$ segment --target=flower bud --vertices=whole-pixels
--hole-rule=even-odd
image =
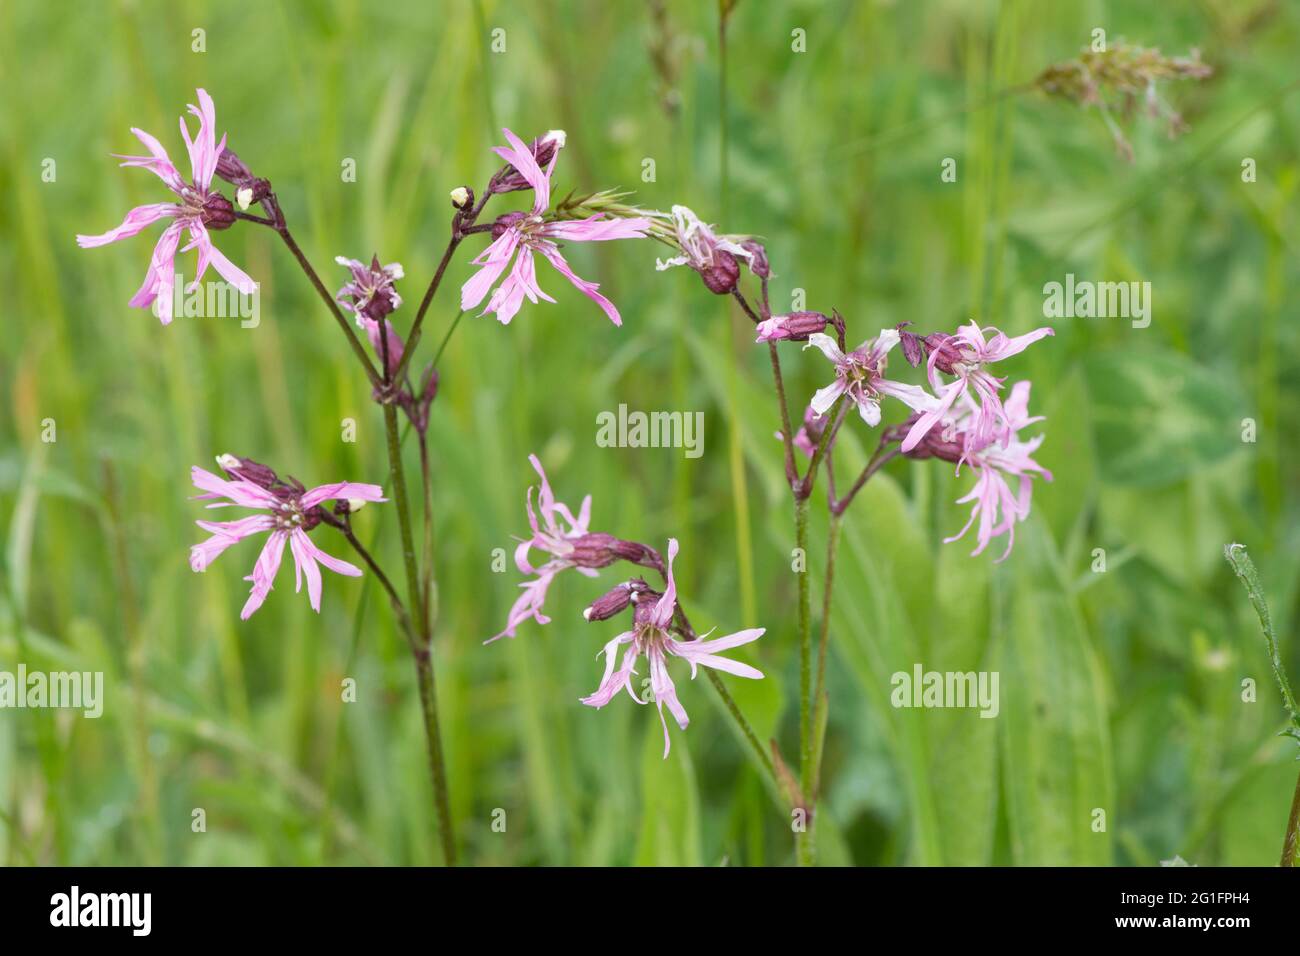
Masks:
[[[914,333],[904,330],[911,323],[903,322],[896,327],[899,333],[900,342],[905,359],[912,367],[917,367],[925,360],[924,340]]]
[[[753,274],[762,279],[767,279],[771,276],[770,267],[765,248],[762,244],[752,239],[741,241],[741,246],[750,253],[748,265]]]
[[[757,342],[768,342],[780,340],[807,341],[810,334],[823,332],[830,320],[821,313],[809,311],[801,311],[772,317],[759,323],[756,328],[758,333]]]
[[[346,501],[348,512],[350,514],[358,512],[367,503],[365,499],[347,499]]]
[[[217,176],[229,183],[237,185],[254,178],[251,170],[240,159],[234,151],[227,146],[222,151],[218,159],[215,171]]]
[[[217,457],[217,464],[233,478],[247,481],[269,490],[281,482],[274,470],[253,460],[229,454],[224,454]]]
[[[622,583],[600,597],[582,612],[584,620],[590,622],[607,620],[623,612],[633,603],[637,591],[649,590],[645,582],[638,579]]]
[[[460,186],[450,191],[450,199],[453,206],[458,209],[464,210],[471,204],[473,197],[472,191],[467,186]]]

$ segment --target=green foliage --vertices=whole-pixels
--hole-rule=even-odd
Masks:
[[[446,242],[450,188],[486,182],[502,124],[526,137],[564,127],[556,196],[634,189],[622,202],[659,210],[682,202],[725,231],[761,235],[773,263],[772,305],[843,312],[854,343],[905,320],[923,333],[975,319],[1018,335],[1043,323],[1043,285],[1076,278],[1152,282],[1153,322],[1072,318],[1000,372],[1033,381],[1033,411],[1047,415],[1041,461],[1053,471],[1005,563],[941,541],[962,527],[970,476],[937,462],[895,462],[867,487],[844,521],[831,626],[830,711],[817,831],[821,861],[863,864],[1261,864],[1276,861],[1295,764],[1256,620],[1220,554],[1228,541],[1245,540],[1262,571],[1282,665],[1296,675],[1300,589],[1300,315],[1294,302],[1300,94],[1292,95],[1300,10],[1265,0],[1111,4],[798,2],[729,4],[726,109],[720,119],[716,5],[617,3],[119,2],[61,8],[36,0],[0,3],[0,273],[8,306],[0,350],[0,667],[103,669],[110,701],[98,722],[49,711],[0,711],[0,863],[401,864],[439,861],[410,656],[375,582],[328,576],[318,617],[286,575],[253,620],[238,621],[255,545],[236,546],[200,577],[186,566],[199,512],[187,475],[223,451],[248,455],[305,481],[387,481],[381,417],[337,330],[273,234],[245,223],[215,236],[220,249],[262,283],[260,325],[182,317],[169,327],[129,305],[158,230],[100,249],[78,250],[72,236],[110,229],[130,206],[167,198],[150,173],[115,165],[138,125],[183,157],[175,120],[201,84],[240,157],[273,181],[300,243],[332,289],[344,282],[335,254],[403,262],[403,332]],[[679,583],[697,629],[768,628],[738,655],[769,675],[759,684],[723,676],[761,737],[797,754],[799,677],[792,507],[784,484],[768,358],[745,319],[686,271],[654,272],[667,247],[648,241],[572,249],[573,265],[620,305],[622,329],[552,274],[540,279],[557,304],[528,305],[509,327],[467,315],[447,347],[431,433],[440,609],[435,648],[454,815],[465,860],[479,864],[790,864],[790,819],[707,682],[673,669],[691,723],[664,761],[658,716],[623,696],[598,713],[577,703],[600,679],[599,651],[618,625],[584,623],[579,612],[621,575],[561,576],[547,601],[552,621],[486,647],[516,595],[517,573],[492,573],[493,549],[513,550],[535,451],[562,501],[593,494],[593,528],[656,544],[680,538]],[[1191,127],[1178,141],[1140,117],[1125,131],[1136,159],[1121,161],[1097,112],[1012,88],[1076,54],[1099,24],[1112,36],[1177,55],[1198,46],[1214,77],[1165,90]],[[705,412],[704,454],[595,446],[597,413],[628,408]],[[1000,672],[1000,714],[890,706],[891,675],[925,669]],[[427,319],[422,358],[443,338],[478,244],[463,246]],[[782,348],[793,415],[830,374],[820,354]],[[357,531],[389,569],[401,563],[391,504],[359,513]],[[835,455],[841,490],[864,464],[876,438],[853,418]],[[809,570],[818,607],[827,526],[815,495]],[[320,528],[317,543],[342,556],[345,543]],[[357,680],[357,703],[339,700],[346,677]],[[943,158],[956,159],[957,182],[940,180]]]

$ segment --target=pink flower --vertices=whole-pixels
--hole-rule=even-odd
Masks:
[[[462,287],[461,308],[467,310],[477,307],[513,260],[513,266],[492,294],[482,314],[493,313],[504,324],[508,324],[519,310],[525,297],[535,303],[540,299],[556,301],[540,289],[536,277],[534,254],[541,255],[580,291],[599,305],[616,325],[622,325],[616,306],[596,290],[600,287],[575,275],[562,255],[556,241],[601,241],[644,237],[651,223],[648,218],[609,218],[599,213],[585,219],[568,221],[547,221],[542,217],[550,202],[550,178],[559,149],[551,150],[550,159],[544,172],[538,164],[531,149],[506,128],[504,133],[511,146],[494,148],[534,189],[534,201],[531,213],[511,213],[499,218],[493,229],[494,241],[472,262],[481,267]]]
[[[678,540],[670,538],[668,548],[667,588],[655,604],[638,604],[633,631],[622,633],[604,646],[605,672],[598,689],[580,702],[601,709],[621,690],[626,690],[636,703],[648,703],[633,690],[632,679],[638,657],[644,654],[649,662],[650,689],[663,725],[665,742],[664,757],[669,756],[670,737],[663,709],[665,704],[681,729],[686,729],[690,719],[677,697],[675,687],[666,667],[668,655],[685,659],[690,665],[693,680],[700,665],[748,678],[761,679],[764,673],[744,663],[718,656],[717,653],[754,641],[766,632],[761,628],[745,630],[712,640],[681,641],[672,637],[669,630],[674,617],[676,605],[676,587],[671,565],[678,551]],[[621,662],[615,669],[618,647],[628,645]]]
[[[1027,412],[1031,382],[1021,381],[1014,384],[1009,400],[1002,406],[1010,432],[1006,439],[975,446],[969,445],[967,428],[973,425],[979,414],[972,400],[945,430],[945,438],[975,470],[977,478],[974,488],[957,503],[973,503],[967,524],[955,536],[945,539],[946,543],[960,539],[978,518],[977,545],[971,556],[981,554],[994,538],[1007,534],[1006,549],[998,561],[1006,560],[1014,544],[1014,526],[1029,516],[1033,474],[1039,474],[1049,482],[1053,476],[1031,457],[1045,438],[1041,434],[1026,442],[1020,441],[1015,434],[1030,424],[1043,420],[1041,416],[1031,418]]]
[[[323,520],[321,504],[328,500],[347,500],[352,511],[366,502],[383,502],[382,490],[378,485],[341,482],[306,490],[300,483],[280,481],[269,469],[227,455],[217,460],[234,479],[228,480],[195,466],[192,470],[192,481],[203,493],[197,499],[227,499],[207,505],[211,508],[234,506],[257,509],[266,512],[226,522],[197,521],[197,525],[213,536],[191,548],[190,561],[192,571],[204,572],[212,561],[232,545],[258,532],[270,533],[248,579],[252,584],[251,593],[239,616],[246,621],[261,605],[272,587],[287,542],[295,562],[296,591],[300,591],[305,577],[311,605],[314,611],[320,611],[321,577],[318,564],[346,576],[361,576],[361,569],[327,554],[314,545],[307,533]]]
[[[984,366],[1019,353],[1035,341],[1055,333],[1049,326],[1012,339],[993,327],[982,330],[973,320],[969,325],[961,327],[954,336],[932,335],[924,341],[929,350],[928,375],[939,400],[918,419],[902,443],[901,450],[905,453],[911,450],[951,409],[959,396],[970,396],[972,391],[978,399],[974,416],[966,432],[970,447],[983,446],[999,436],[1008,439],[1013,427],[998,394],[1004,381],[985,371]],[[955,382],[944,385],[938,372],[956,376]],[[991,339],[985,340],[985,331],[994,333]]]
[[[255,293],[257,286],[250,277],[228,260],[212,243],[208,231],[228,228],[236,220],[231,202],[210,188],[217,162],[225,146],[225,135],[218,144],[215,139],[215,110],[210,96],[201,88],[197,91],[200,107],[190,105],[187,109],[199,119],[199,131],[192,141],[183,116],[179,124],[191,160],[191,179],[186,181],[172,163],[164,147],[155,137],[135,127],[131,130],[149,150],[151,157],[122,156],[122,166],[141,166],[155,173],[181,201],[170,203],[158,203],[134,207],[119,226],[99,236],[77,235],[77,243],[84,248],[100,246],[135,235],[163,218],[172,220],[157,241],[143,285],[130,301],[130,306],[148,308],[158,299],[158,315],[164,325],[172,321],[176,253],[182,234],[188,230],[190,241],[179,251],[198,250],[195,279],[187,288],[196,289],[210,264],[243,294]]]
[[[865,342],[847,355],[841,350],[835,340],[823,333],[810,334],[806,347],[815,346],[835,365],[836,378],[833,383],[817,391],[811,401],[811,407],[817,416],[823,416],[841,395],[846,394],[856,405],[863,420],[874,427],[881,421],[880,396],[885,395],[896,397],[915,410],[926,411],[935,404],[935,399],[919,387],[891,381],[884,377],[888,353],[900,340],[896,329],[884,329],[874,341]]]
[[[506,629],[483,643],[490,643],[504,636],[514,638],[518,625],[531,618],[544,625],[551,621],[541,610],[551,582],[560,571],[573,567],[589,577],[597,576],[594,569],[576,564],[577,542],[588,536],[591,505],[591,495],[585,497],[576,518],[566,505],[556,500],[546,475],[536,455],[530,455],[528,459],[542,480],[537,505],[541,514],[540,524],[533,507],[533,486],[528,487],[526,506],[532,537],[522,540],[515,552],[515,562],[521,572],[535,577],[519,585],[524,591],[509,611]],[[529,560],[529,552],[533,547],[548,554],[552,557],[539,567],[533,567]]]
[[[355,313],[358,325],[365,330],[377,356],[383,359],[385,346],[381,335],[381,320],[401,306],[402,300],[395,288],[395,281],[405,276],[400,262],[381,266],[376,255],[369,266],[357,260],[338,256],[335,261],[351,270],[352,280],[340,289],[335,298],[342,308]],[[389,320],[382,323],[385,333],[389,373],[395,371],[400,362],[405,346]]]

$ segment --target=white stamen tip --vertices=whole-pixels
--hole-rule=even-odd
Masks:
[[[237,202],[241,210],[247,210],[252,201],[253,195],[253,190],[248,187],[237,190],[236,195]]]
[[[347,502],[349,513],[355,513],[360,510],[367,502],[363,499],[354,499],[347,499]]]
[[[233,455],[229,454],[223,454],[216,457],[216,462],[223,470],[230,471],[240,466],[240,459]]]

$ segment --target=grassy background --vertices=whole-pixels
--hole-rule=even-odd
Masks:
[[[227,450],[265,461],[312,484],[344,478],[387,483],[381,419],[333,324],[273,234],[247,225],[217,236],[220,247],[262,283],[261,326],[183,317],[169,328],[129,306],[158,230],[104,249],[79,251],[72,236],[109,229],[130,205],[166,199],[149,173],[117,169],[109,153],[136,149],[127,127],[143,126],[183,157],[175,120],[201,84],[241,157],[274,182],[299,241],[333,288],[345,281],[334,254],[404,262],[403,295],[414,305],[446,240],[449,188],[487,181],[501,124],[529,137],[556,126],[569,131],[556,188],[634,187],[647,207],[684,202],[728,231],[761,233],[773,259],[775,304],[805,289],[809,308],[840,308],[859,339],[905,319],[927,332],[977,318],[1017,334],[1042,323],[1042,284],[1065,277],[1152,282],[1154,323],[1068,319],[1008,371],[1032,379],[1048,435],[1040,459],[1056,473],[1004,565],[940,542],[965,520],[953,502],[968,486],[938,463],[894,463],[848,514],[832,631],[831,717],[820,837],[823,860],[864,864],[1152,864],[1179,854],[1198,865],[1276,862],[1296,770],[1257,626],[1220,550],[1241,539],[1262,568],[1293,675],[1300,554],[1300,374],[1295,203],[1300,97],[1279,92],[1293,79],[1300,11],[1281,2],[740,2],[729,25],[723,108],[716,9],[697,2],[410,3],[0,3],[0,279],[10,292],[0,358],[1,667],[105,670],[109,703],[99,722],[52,711],[0,711],[0,862],[224,864],[426,863],[438,860],[412,667],[376,586],[329,575],[319,618],[286,577],[251,622],[237,620],[256,545],[237,546],[201,578],[188,570],[187,548],[199,538],[187,469]],[[578,611],[605,588],[575,576],[551,590],[552,624],[485,648],[514,597],[517,573],[492,574],[491,555],[523,530],[529,452],[540,454],[562,501],[595,495],[593,528],[653,543],[680,538],[679,580],[697,626],[769,628],[747,656],[769,679],[728,682],[760,732],[797,752],[797,664],[792,513],[782,483],[766,352],[749,344],[748,324],[686,273],[655,274],[652,244],[618,243],[572,255],[623,309],[622,330],[552,275],[541,279],[560,304],[527,307],[511,326],[467,317],[448,349],[432,428],[441,613],[436,653],[455,817],[466,859],[478,864],[789,863],[790,830],[706,684],[674,671],[693,724],[662,762],[656,716],[621,700],[600,714],[576,703],[600,678],[596,652],[616,626],[583,626]],[[1155,122],[1134,127],[1135,164],[1120,162],[1097,115],[1035,95],[996,97],[1079,50],[1094,28],[1175,54],[1199,45],[1215,77],[1166,91],[1192,125],[1176,142]],[[919,662],[934,669],[1000,671],[1001,715],[891,709],[889,675]],[[618,406],[705,411],[705,453],[596,447],[596,415]],[[432,310],[426,350],[441,336],[477,245],[467,242]],[[379,505],[357,519],[392,570],[399,568],[393,508]],[[825,361],[790,349],[787,380],[798,401],[827,380]],[[340,703],[340,680],[357,678],[359,702]],[[940,182],[942,158],[958,159],[958,182]],[[1258,182],[1241,182],[1242,157],[1257,160]],[[346,546],[321,528],[316,541],[341,556]],[[1258,682],[1258,703],[1241,702],[1242,679]],[[1258,441],[1241,442],[1242,419],[1257,421]],[[807,53],[791,52],[793,29],[806,30]],[[193,809],[206,810],[207,833],[191,832]],[[492,29],[505,29],[506,52],[490,52]],[[191,52],[193,29],[206,29],[206,53]],[[814,576],[826,528],[813,526]]]

